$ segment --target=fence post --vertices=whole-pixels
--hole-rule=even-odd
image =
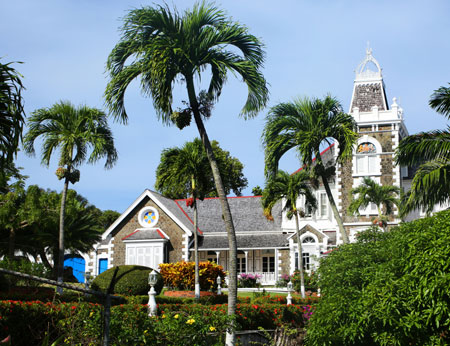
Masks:
[[[110,323],[110,319],[111,299],[110,294],[107,294],[105,299],[104,324],[103,344],[103,346],[109,346]]]

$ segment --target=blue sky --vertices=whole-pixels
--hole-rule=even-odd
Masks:
[[[450,12],[450,2],[446,0],[415,1],[411,0],[384,1],[336,0],[303,1],[230,0],[215,3],[235,20],[247,26],[251,33],[261,38],[266,47],[266,60],[263,72],[269,84],[270,96],[268,107],[298,96],[322,97],[328,93],[338,97],[347,112],[350,102],[355,69],[365,55],[367,41],[382,68],[389,103],[396,97],[404,112],[405,121],[410,133],[446,127],[447,121],[428,107],[429,97],[434,90],[450,82],[450,49],[448,16]],[[130,9],[162,3],[157,2],[122,0],[22,0],[10,1],[2,0],[0,4],[0,61],[23,61],[23,65],[14,65],[23,75],[25,107],[28,114],[41,107],[49,107],[60,100],[68,100],[76,105],[86,104],[92,107],[104,108],[103,94],[106,85],[105,64],[108,55],[119,39],[121,19]],[[174,127],[163,126],[157,119],[151,100],[142,96],[136,81],[126,93],[126,107],[130,118],[127,126],[111,122],[120,159],[112,170],[103,170],[103,162],[81,166],[81,181],[72,187],[99,208],[124,211],[145,188],[153,189],[156,169],[162,149],[182,145],[199,134],[194,126],[181,131]],[[206,127],[211,139],[218,140],[222,148],[228,150],[244,164],[244,173],[250,183],[244,194],[251,195],[252,186],[264,185],[264,156],[260,138],[268,108],[264,109],[255,119],[245,120],[238,116],[246,97],[246,89],[240,81],[230,77]],[[48,168],[41,166],[39,156],[31,158],[19,153],[17,163],[29,177],[27,183],[60,191],[63,185],[54,174],[57,167],[55,159]],[[282,160],[280,167],[290,172],[299,166],[298,157],[293,153]],[[168,2],[181,11],[195,3],[189,0]],[[184,85],[175,85],[176,101],[186,99]],[[36,149],[39,155],[40,147],[38,142]]]

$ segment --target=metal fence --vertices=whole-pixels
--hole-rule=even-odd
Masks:
[[[23,323],[23,335],[13,340],[7,329],[2,331],[0,344],[21,345],[43,345],[47,342],[49,346],[59,336],[55,334],[57,319],[51,314],[43,317],[42,314],[37,314],[36,318],[30,316],[30,321],[18,321],[15,323]],[[53,280],[22,273],[2,268],[0,268],[0,273],[14,276],[24,280],[29,280],[45,284],[49,286],[50,290],[56,291],[54,288],[59,287],[76,291],[81,292],[87,295],[91,295],[101,298],[97,300],[102,306],[103,330],[102,345],[106,346],[110,345],[110,333],[111,301],[114,299],[121,299],[123,298],[109,294],[68,284],[64,283],[60,283]],[[33,295],[33,289],[31,288],[22,292],[25,294]],[[29,302],[18,302],[21,304],[33,304]],[[53,293],[53,302],[57,296]],[[0,320],[5,316],[0,316]],[[8,301],[10,304],[15,302]],[[13,313],[12,309],[8,312]],[[70,333],[70,329],[66,332]]]

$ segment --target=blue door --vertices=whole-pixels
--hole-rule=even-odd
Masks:
[[[98,274],[100,274],[108,269],[107,267],[108,263],[107,264],[107,259],[99,259],[99,267]]]
[[[75,255],[67,255],[65,256],[64,265],[66,267],[71,267],[74,275],[78,282],[83,283],[84,283],[85,279],[85,261],[81,256]]]

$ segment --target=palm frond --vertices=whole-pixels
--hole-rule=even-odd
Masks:
[[[431,96],[429,103],[430,107],[434,109],[439,113],[443,114],[445,116],[450,120],[450,87],[440,87],[439,89],[435,90],[433,94]]]

